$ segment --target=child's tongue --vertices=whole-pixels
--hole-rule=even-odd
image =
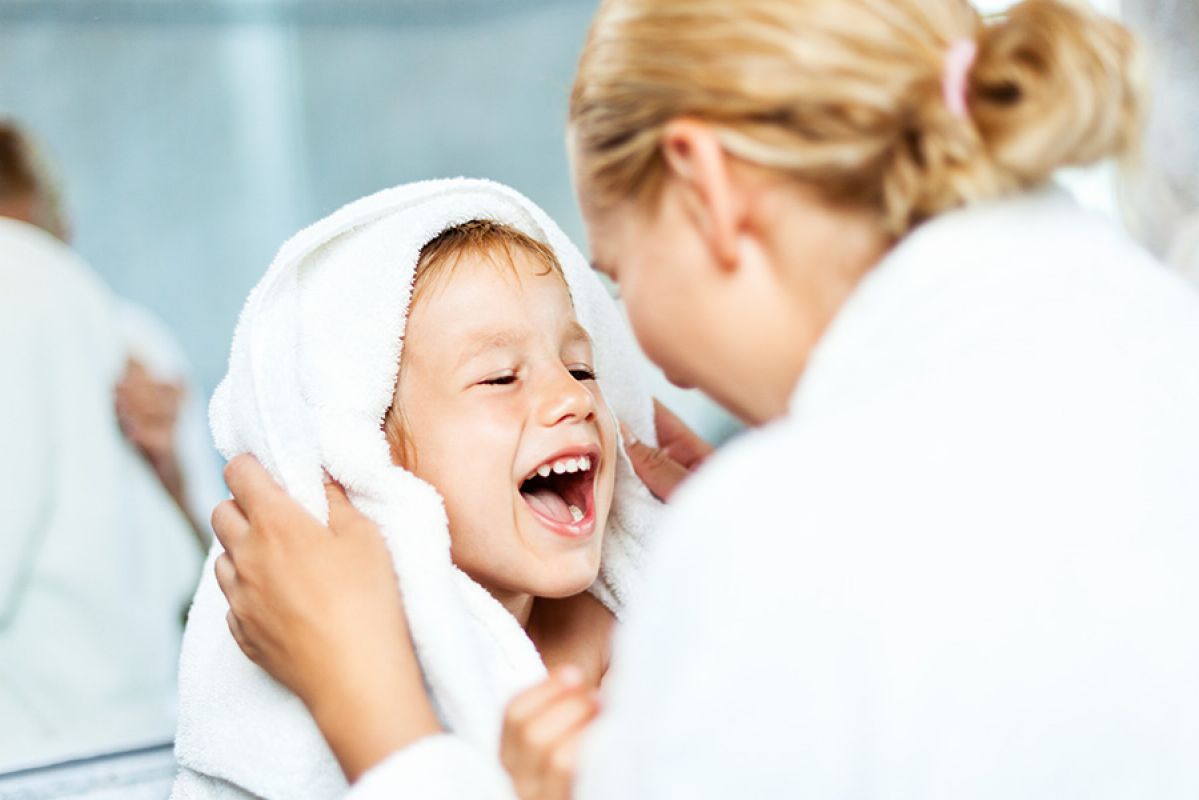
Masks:
[[[547,516],[561,522],[570,523],[573,519],[567,504],[560,495],[548,488],[539,488],[523,494],[531,506]]]

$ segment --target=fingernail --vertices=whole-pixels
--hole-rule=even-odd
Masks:
[[[628,426],[622,421],[620,423],[621,434],[626,446],[633,446],[639,444],[639,441]]]
[[[557,678],[562,685],[569,688],[577,687],[584,683],[585,677],[581,669],[574,665],[566,665],[558,670],[557,674]]]
[[[326,469],[322,469],[322,484],[327,485],[334,483],[333,479]]]

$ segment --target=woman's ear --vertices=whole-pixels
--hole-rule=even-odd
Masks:
[[[738,262],[738,234],[744,222],[746,204],[730,168],[730,157],[721,145],[714,130],[705,123],[688,119],[676,119],[667,123],[663,130],[660,147],[669,176],[681,191],[687,213],[693,217],[721,268],[734,269]]]

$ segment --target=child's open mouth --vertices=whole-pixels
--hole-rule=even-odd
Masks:
[[[552,531],[570,537],[590,536],[594,529],[594,483],[599,464],[599,448],[581,448],[555,455],[537,468],[520,486],[520,492],[530,509],[543,525]]]

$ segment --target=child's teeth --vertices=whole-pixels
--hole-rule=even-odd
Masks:
[[[578,522],[584,517],[584,513],[581,509],[573,504],[569,506],[569,511],[571,515],[574,522]]]
[[[548,477],[551,473],[556,474],[573,473],[581,471],[589,471],[592,467],[592,459],[588,456],[582,456],[575,458],[563,459],[550,463],[544,464],[538,468],[534,474],[544,477]]]

